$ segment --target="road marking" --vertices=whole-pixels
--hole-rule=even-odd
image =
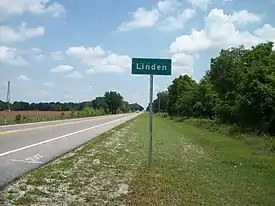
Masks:
[[[48,143],[61,139],[77,134],[93,129],[103,126],[113,123],[129,118],[129,119],[135,116],[137,114],[125,117],[115,120],[98,125],[84,129],[71,133],[57,137],[47,140],[33,144],[23,147],[8,151],[9,152],[0,153],[0,157],[1,157],[17,152],[28,149],[34,147],[44,144]]]
[[[20,162],[32,164],[41,164],[44,162],[33,161],[21,160],[11,159],[11,161],[16,162]]]
[[[94,118],[93,119],[83,120],[81,121],[67,122],[59,124],[52,125],[48,125],[36,127],[29,128],[19,129],[13,130],[3,131],[1,132],[0,130],[0,135],[11,134],[11,133],[22,132],[34,130],[41,129],[43,129],[51,127],[55,127],[67,125],[74,124],[82,123],[85,122],[99,120]]]
[[[44,157],[39,154],[38,154],[32,157],[26,158],[27,161],[31,161],[36,162],[42,159]]]
[[[33,157],[29,157],[24,160],[11,159],[11,161],[18,162],[20,162],[32,164],[40,164],[44,163],[38,160],[40,160],[44,157],[43,156],[39,154],[35,155]]]

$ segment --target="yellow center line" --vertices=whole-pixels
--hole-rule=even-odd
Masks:
[[[19,129],[4,131],[0,132],[0,135],[11,134],[11,133],[24,132],[34,130],[43,129],[51,127],[55,127],[67,125],[81,123],[93,120],[95,119],[90,119],[88,120],[80,121],[72,122],[68,122],[60,124],[49,125],[36,127],[29,128]]]

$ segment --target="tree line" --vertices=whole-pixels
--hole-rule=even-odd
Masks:
[[[20,101],[16,101],[10,104],[6,102],[0,100],[0,111],[9,109],[15,111],[35,110],[42,111],[82,111],[86,109],[92,108],[96,110],[102,110],[106,114],[114,114],[123,112],[126,113],[132,111],[139,111],[143,110],[143,107],[137,103],[130,104],[129,102],[125,101],[123,97],[118,93],[114,91],[108,91],[110,92],[105,92],[104,96],[97,97],[91,101],[86,101],[78,103],[70,102],[65,103],[55,102],[49,102],[31,103]]]
[[[173,80],[167,91],[159,93],[153,104],[153,108],[154,112],[167,112],[171,116],[189,117],[214,119],[221,123],[234,124],[245,131],[257,131],[275,135],[275,59],[274,42],[269,42],[256,45],[247,50],[243,45],[221,51],[217,57],[211,58],[210,65],[210,69],[206,71],[205,75],[198,83],[187,75],[181,76]]]

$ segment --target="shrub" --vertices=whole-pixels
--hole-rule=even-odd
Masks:
[[[73,110],[72,112],[71,110],[70,115],[71,118],[75,116],[75,112]]]
[[[21,114],[17,114],[15,117],[15,121],[18,122],[20,122],[22,119],[22,115]]]
[[[59,117],[64,118],[65,117],[65,113],[63,112],[61,112],[61,116]]]

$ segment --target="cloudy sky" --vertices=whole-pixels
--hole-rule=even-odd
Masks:
[[[44,101],[77,101],[90,100],[96,96],[103,95],[104,91],[113,90],[119,91],[129,102],[138,102],[146,106],[148,101],[148,94],[149,76],[132,76],[130,66],[132,57],[142,57],[173,58],[173,73],[172,77],[160,76],[155,78],[154,87],[155,92],[165,89],[177,75],[188,73],[194,80],[199,80],[209,68],[209,58],[216,56],[221,48],[226,48],[242,44],[249,47],[260,42],[275,41],[275,0],[269,0],[128,0],[77,0],[0,0],[0,99],[5,100],[7,81],[10,80],[12,85],[12,100],[20,100],[33,102]]]

